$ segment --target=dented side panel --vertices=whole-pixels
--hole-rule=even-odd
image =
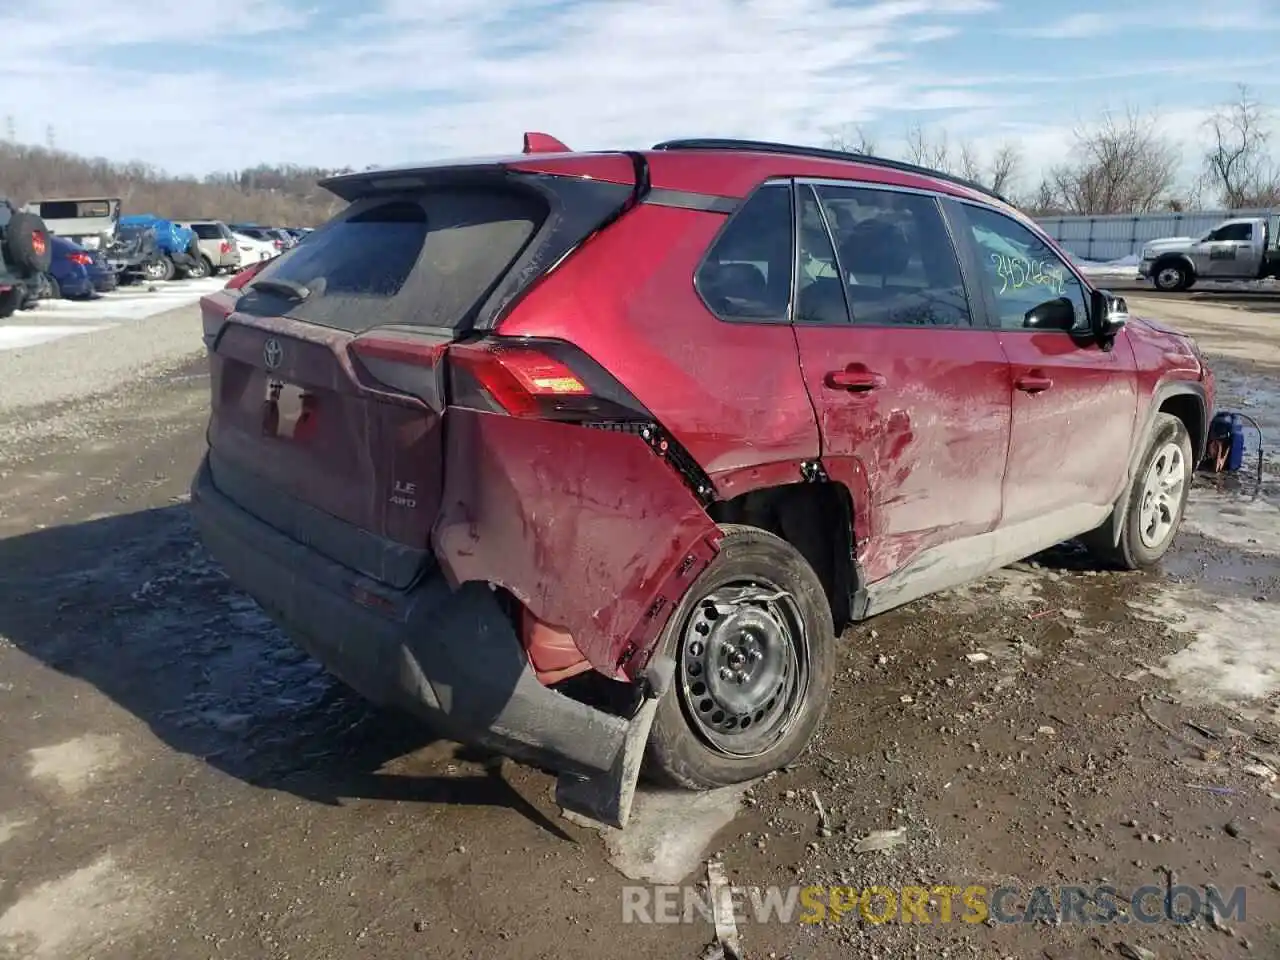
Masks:
[[[858,516],[858,560],[870,584],[891,575],[933,547],[993,531],[1001,518],[1001,492],[1010,436],[1011,388],[1007,364],[995,332],[982,329],[796,326],[803,367],[822,431],[824,464],[831,477],[849,486]],[[830,375],[848,371],[879,374],[884,385],[861,394],[830,385]]]
[[[709,561],[718,530],[676,472],[637,435],[562,423],[534,421],[451,407],[446,416],[446,475],[440,515],[433,538],[438,561],[452,582],[485,581],[506,588],[539,620],[568,631],[594,668],[612,676],[644,664],[683,580],[691,580]]]

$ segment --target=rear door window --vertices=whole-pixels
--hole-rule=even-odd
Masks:
[[[545,201],[529,192],[506,189],[454,189],[395,198],[360,201],[302,245],[293,248],[261,273],[259,279],[281,281],[296,291],[255,290],[252,283],[236,308],[247,313],[281,315],[357,333],[388,323],[450,328],[466,327],[548,215]]]
[[[969,327],[972,319],[957,256],[936,200],[929,196],[857,186],[822,185],[801,188],[801,267],[797,322],[832,324],[842,322],[874,326]]]
[[[198,238],[208,240],[217,240],[222,239],[222,234],[218,227],[213,224],[193,224],[192,228]]]

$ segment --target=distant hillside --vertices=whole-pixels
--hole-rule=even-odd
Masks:
[[[234,173],[212,175],[201,180],[171,176],[140,163],[117,164],[100,158],[90,159],[49,148],[0,140],[0,193],[20,205],[35,199],[57,197],[121,197],[124,213],[150,213],[173,219],[217,218],[222,220],[292,226],[316,226],[342,207],[344,203],[316,185],[317,180],[336,171],[290,167],[259,167]]]

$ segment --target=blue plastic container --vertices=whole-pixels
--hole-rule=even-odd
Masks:
[[[1226,442],[1228,454],[1224,469],[1228,472],[1236,472],[1242,468],[1244,453],[1244,433],[1243,422],[1238,415],[1230,412],[1220,412],[1212,419],[1209,438]]]

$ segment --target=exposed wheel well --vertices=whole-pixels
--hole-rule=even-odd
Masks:
[[[839,483],[822,481],[789,484],[755,490],[732,499],[712,504],[708,512],[717,523],[736,523],[759,527],[785,539],[806,558],[822,582],[830,604],[833,621],[838,632],[851,621],[851,602],[857,578],[853,560],[853,505],[847,489]]]
[[[1181,254],[1166,254],[1156,260],[1153,266],[1153,270],[1158,270],[1166,266],[1172,265],[1183,269],[1190,278],[1195,278],[1196,274],[1194,263],[1188,258]]]
[[[1204,458],[1207,426],[1205,419],[1206,415],[1201,399],[1192,394],[1177,394],[1164,399],[1159,408],[1159,412],[1175,416],[1182,421],[1187,430],[1191,440],[1194,458],[1197,464]]]

